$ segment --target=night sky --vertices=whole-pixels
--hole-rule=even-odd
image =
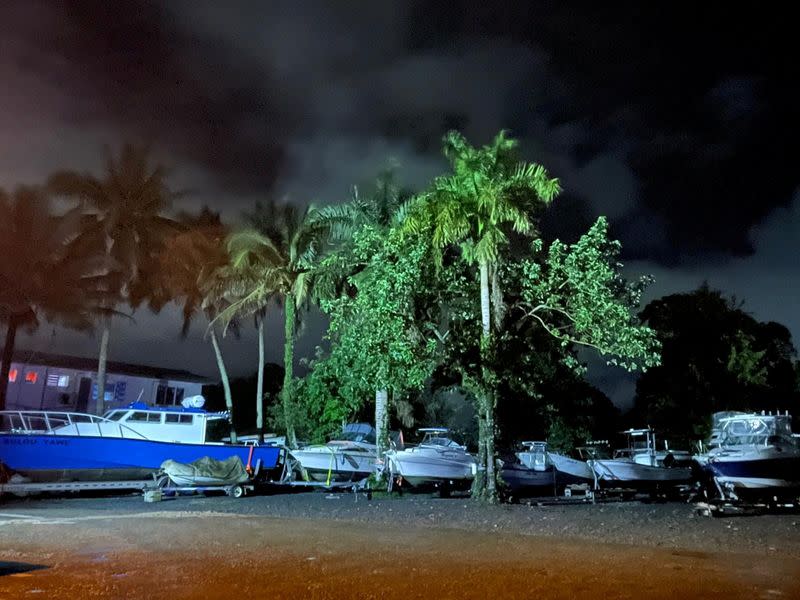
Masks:
[[[152,143],[156,157],[173,169],[172,185],[192,192],[177,208],[197,209],[206,203],[232,221],[259,198],[274,197],[301,203],[332,203],[346,199],[351,185],[367,183],[381,168],[397,163],[401,182],[419,189],[446,167],[439,153],[441,135],[450,128],[461,129],[473,143],[483,143],[503,127],[520,139],[525,159],[542,163],[563,182],[565,192],[544,220],[547,227],[568,238],[583,230],[599,214],[609,215],[614,235],[623,242],[627,272],[657,277],[646,299],[695,288],[704,281],[743,301],[755,318],[783,322],[800,339],[800,285],[795,247],[800,234],[800,157],[796,26],[792,19],[760,5],[738,10],[721,3],[687,9],[672,4],[529,2],[446,2],[224,2],[174,1],[158,3],[92,1],[2,3],[0,15],[0,187],[42,182],[56,168],[100,171],[105,144],[117,147],[125,140]],[[109,359],[181,368],[215,376],[212,350],[202,339],[205,323],[198,323],[184,342],[179,339],[180,319],[173,309],[154,317],[144,310],[113,328]],[[34,337],[20,336],[18,348],[94,355],[98,339],[44,325]],[[256,370],[256,347],[248,330],[240,340],[226,340],[224,351],[233,375]],[[619,404],[631,402],[631,379],[603,370],[593,376]],[[274,310],[269,323],[270,359],[280,363],[282,339],[279,313]],[[324,327],[316,314],[298,346],[298,354],[310,354]]]

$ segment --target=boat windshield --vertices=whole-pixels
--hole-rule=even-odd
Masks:
[[[103,418],[114,421],[118,421],[129,411],[119,410],[111,411],[105,414]]]
[[[343,431],[336,437],[334,441],[343,441],[356,442],[376,445],[376,437],[374,432],[350,431]]]
[[[435,436],[430,436],[423,439],[422,444],[431,446],[448,447],[460,447],[460,445],[450,439],[445,437]]]

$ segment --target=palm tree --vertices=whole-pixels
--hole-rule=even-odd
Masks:
[[[542,165],[521,163],[517,157],[517,142],[501,131],[488,146],[472,147],[459,132],[450,132],[444,138],[443,152],[451,164],[452,173],[435,179],[430,190],[409,206],[403,226],[407,231],[419,233],[426,227],[431,226],[434,246],[440,250],[456,244],[467,264],[478,264],[480,286],[481,332],[480,349],[483,363],[487,362],[491,344],[491,297],[499,297],[499,289],[494,276],[502,248],[508,244],[508,229],[527,235],[536,235],[535,214],[560,192],[559,181],[550,178]],[[483,382],[478,396],[480,455],[486,474],[486,496],[491,502],[496,499],[494,452],[494,423],[495,401],[484,366]],[[494,281],[494,290],[490,289],[490,278]],[[485,491],[478,487],[479,496]]]
[[[35,329],[43,318],[79,330],[89,330],[98,315],[110,316],[119,280],[118,275],[81,236],[84,220],[81,209],[73,208],[58,216],[53,215],[48,198],[40,188],[20,187],[11,197],[0,188],[0,319],[7,327],[0,371],[0,410],[4,409],[8,378],[17,332],[20,327]]]
[[[317,209],[312,206],[299,210],[292,204],[269,202],[265,204],[258,203],[255,212],[246,216],[249,226],[229,237],[230,268],[223,278],[225,282],[218,296],[229,300],[231,304],[216,317],[226,328],[232,319],[255,315],[259,324],[259,338],[263,337],[263,313],[273,298],[281,299],[284,307],[284,381],[281,395],[288,442],[292,448],[297,444],[293,416],[294,411],[292,390],[293,378],[294,345],[299,317],[298,310],[309,305],[317,267],[317,259],[327,242],[334,222],[322,217]],[[260,359],[260,371],[263,367],[263,355]]]
[[[150,307],[158,311],[167,303],[173,301],[181,303],[183,315],[182,335],[186,335],[194,317],[201,312],[211,323],[221,309],[220,303],[216,302],[212,291],[218,287],[220,275],[228,264],[228,257],[225,242],[228,232],[218,214],[204,208],[198,216],[185,214],[179,215],[177,220],[181,229],[177,234],[167,239],[156,263],[148,263],[146,272],[151,274],[145,283]],[[229,378],[215,328],[209,327],[208,333],[213,347],[223,389],[226,407],[230,415],[231,430],[230,434],[232,443],[238,442],[234,424],[234,410]]]
[[[158,254],[165,238],[175,231],[175,222],[161,215],[177,195],[166,184],[167,173],[161,165],[150,167],[147,149],[125,144],[118,158],[108,153],[105,175],[100,179],[90,174],[65,171],[54,173],[47,182],[51,191],[59,195],[80,200],[87,214],[93,217],[93,225],[86,233],[99,241],[104,254],[118,264],[125,275],[120,290],[120,295],[127,298],[134,307],[142,300],[133,293],[140,280],[140,268],[145,262]],[[98,364],[97,385],[97,412],[102,412],[106,377],[106,366],[109,337],[109,319],[102,322],[102,333]]]
[[[331,299],[346,293],[352,293],[350,279],[365,268],[366,264],[357,259],[352,250],[352,241],[354,232],[364,226],[379,228],[388,234],[389,227],[397,223],[402,209],[411,196],[397,185],[394,170],[390,168],[379,173],[371,194],[364,196],[354,185],[350,200],[342,204],[325,206],[319,210],[322,217],[336,223],[332,233],[339,246],[334,254],[326,258],[324,268],[318,273],[315,292],[318,298]],[[388,389],[380,388],[375,390],[375,422],[378,459],[382,459],[384,453],[388,448],[388,420],[389,396]]]

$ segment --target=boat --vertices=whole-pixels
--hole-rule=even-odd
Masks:
[[[138,401],[123,407],[111,410],[102,416],[73,412],[12,410],[0,411],[0,463],[34,482],[141,480],[151,478],[165,461],[170,459],[181,463],[190,463],[204,457],[223,460],[237,455],[248,467],[259,465],[262,476],[283,465],[284,451],[280,446],[272,444],[234,444],[221,441],[230,433],[229,415],[225,412],[209,412],[198,406],[201,396],[184,399],[182,406],[152,406]]]
[[[568,485],[593,485],[594,479],[592,470],[586,462],[553,452],[549,451],[547,443],[542,441],[522,441],[523,450],[515,454],[513,459],[502,461],[500,473],[510,495],[515,495],[519,497],[543,495],[560,495]]]
[[[401,450],[392,450],[387,453],[387,461],[391,480],[399,478],[413,486],[428,484],[460,487],[474,479],[477,469],[477,463],[474,457],[468,453],[466,447],[457,443],[449,437],[449,430],[445,428],[422,428],[417,431],[423,435],[422,441],[417,446]]]
[[[797,498],[800,493],[800,442],[792,432],[791,417],[788,413],[774,414],[735,412],[719,412],[712,415],[712,432],[704,452],[695,457],[695,463],[702,473],[704,482],[711,484],[712,490],[725,499],[736,500],[743,499],[784,497]]]
[[[623,487],[639,489],[657,489],[689,484],[692,479],[692,468],[684,458],[688,453],[681,452],[675,457],[675,452],[667,450],[661,452],[657,451],[655,432],[650,427],[642,429],[630,429],[623,432],[628,438],[628,447],[616,450],[610,458],[602,456],[597,446],[589,452],[590,456],[587,462],[593,470],[599,487]]]
[[[366,423],[347,424],[336,437],[325,444],[309,445],[289,453],[298,463],[299,468],[305,479],[327,482],[354,481],[364,479],[375,471],[377,452],[375,428]]]

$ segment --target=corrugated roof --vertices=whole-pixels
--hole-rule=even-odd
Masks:
[[[214,380],[187,371],[111,361],[107,361],[107,373],[161,379],[208,384],[214,384]],[[94,372],[97,368],[98,358],[90,358],[20,350],[16,350],[13,355],[13,362],[32,365],[55,367]]]

